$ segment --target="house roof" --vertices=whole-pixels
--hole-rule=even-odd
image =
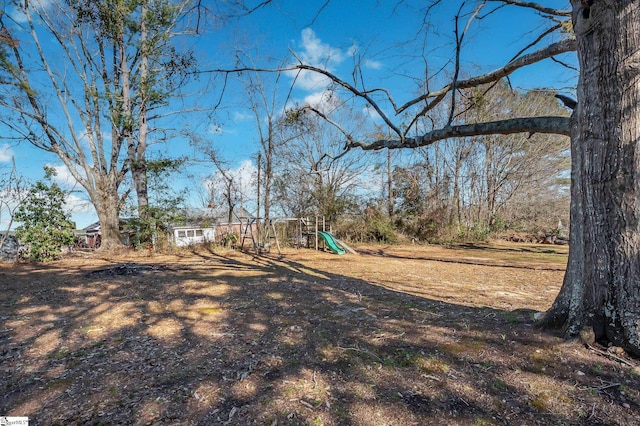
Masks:
[[[81,231],[86,232],[84,233],[95,232],[99,232],[101,228],[99,220],[81,229]],[[122,225],[133,220],[133,218],[120,218],[119,221],[121,230],[122,232]]]
[[[200,226],[205,223],[214,224],[229,223],[228,218],[228,210],[221,208],[188,208],[183,211],[186,218],[186,226],[172,224],[171,228],[187,228],[195,226]],[[231,223],[239,223],[242,221],[250,220],[256,218],[250,212],[243,207],[236,207],[233,212],[233,219]],[[86,233],[100,232],[100,221],[91,224],[80,230]],[[122,224],[132,219],[130,218],[120,218],[120,223]]]
[[[229,223],[228,215],[228,210],[223,208],[191,208],[183,210],[186,218],[186,222],[190,224],[200,224],[205,222],[214,223]],[[249,211],[242,207],[236,207],[233,211],[232,223],[239,223],[242,221],[254,219],[254,216]]]
[[[100,230],[100,222],[98,221],[99,222],[95,222],[81,229],[82,231],[87,232],[96,232]]]

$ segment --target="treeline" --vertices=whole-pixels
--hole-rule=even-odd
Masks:
[[[279,124],[281,143],[275,150],[272,209],[286,216],[311,216],[317,214],[336,224],[342,237],[355,241],[395,241],[401,238],[423,241],[447,241],[459,239],[481,239],[507,232],[566,232],[568,227],[570,162],[569,141],[566,137],[544,134],[517,134],[502,136],[481,136],[445,141],[408,152],[381,153],[374,157],[371,153],[351,152],[344,154],[341,131],[315,115],[297,111],[288,114]],[[490,93],[483,87],[464,92],[465,112],[459,119],[467,123],[489,121],[495,116],[554,115],[566,113],[550,91],[541,90],[522,94],[501,81]],[[366,120],[361,114],[352,112],[350,117],[340,121],[350,123],[355,128]],[[422,127],[430,125],[425,118]]]

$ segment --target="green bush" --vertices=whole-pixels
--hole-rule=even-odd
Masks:
[[[224,236],[225,237],[221,240],[221,244],[225,247],[231,247],[236,246],[239,240],[239,236],[235,232],[231,232]]]
[[[358,216],[348,219],[343,219],[338,223],[335,230],[340,239],[351,242],[365,242],[386,243],[393,244],[398,242],[398,235],[395,224],[387,217],[382,215],[378,215],[371,217]]]
[[[396,243],[398,239],[397,236],[395,227],[389,219],[385,218],[376,218],[372,220],[366,221],[366,237],[368,241],[382,243]]]
[[[16,228],[16,236],[23,246],[20,256],[26,260],[34,262],[44,262],[58,259],[62,252],[62,248],[73,244],[75,239],[74,232],[74,226],[63,209],[66,194],[57,184],[53,183],[49,186],[39,180],[29,191],[29,194],[25,201],[18,209],[14,219],[22,224]]]

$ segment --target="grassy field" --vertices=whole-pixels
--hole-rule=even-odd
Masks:
[[[356,246],[360,254],[340,256],[308,250],[288,250],[261,256],[234,251],[201,249],[153,256],[134,252],[115,255],[79,253],[58,262],[42,265],[0,264],[0,415],[29,416],[32,424],[253,425],[640,425],[640,380],[638,362],[621,353],[611,354],[604,348],[591,349],[578,342],[567,342],[534,328],[533,313],[549,308],[562,283],[567,247],[497,244],[436,246]]]

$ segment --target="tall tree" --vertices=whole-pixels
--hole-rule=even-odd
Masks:
[[[458,79],[460,64],[461,37],[457,37],[453,79],[438,90],[428,90],[411,100],[394,108],[396,113],[416,111],[414,122],[448,98],[451,102],[451,113],[446,125],[412,137],[395,125],[369,93],[325,70],[301,62],[296,68],[319,72],[332,79],[336,84],[376,108],[396,137],[372,141],[358,141],[348,136],[348,147],[368,150],[426,146],[439,140],[480,135],[527,133],[551,133],[571,136],[572,182],[570,252],[563,288],[543,323],[563,327],[567,336],[574,336],[586,325],[592,326],[597,340],[618,345],[640,357],[640,190],[636,184],[640,169],[636,151],[640,136],[640,4],[632,0],[571,0],[571,10],[562,10],[523,0],[488,0],[475,3],[476,10],[467,15],[475,18],[480,7],[510,5],[529,9],[557,23],[524,49],[511,61],[493,72],[466,79]],[[497,81],[522,67],[577,49],[579,64],[577,101],[561,96],[566,105],[574,110],[571,117],[553,116],[508,118],[478,123],[456,123],[459,90]],[[565,37],[527,54],[522,53],[541,44],[549,34],[561,30],[567,32]],[[392,105],[397,105],[390,97],[386,99]]]
[[[262,171],[260,179],[261,183],[260,193],[262,198],[260,202],[264,213],[263,217],[265,224],[269,221],[271,213],[272,197],[272,189],[276,151],[281,142],[277,128],[280,112],[279,96],[278,87],[281,77],[281,73],[276,73],[273,81],[268,81],[268,75],[255,72],[246,73],[244,82],[250,109],[254,116],[259,140],[262,163],[260,167]]]
[[[197,151],[203,154],[205,158],[204,161],[213,163],[215,170],[206,179],[205,184],[207,191],[205,202],[205,206],[213,209],[222,201],[226,208],[228,223],[233,222],[235,208],[242,200],[242,191],[240,177],[236,173],[223,158],[220,152],[208,141],[203,141],[195,139],[192,143]]]
[[[560,294],[547,316],[549,324],[563,324],[568,332],[574,334],[586,323],[592,322],[596,339],[610,342],[640,356],[640,192],[637,182],[640,166],[637,160],[637,151],[640,140],[640,3],[632,1],[594,1],[586,2],[573,0],[573,27],[577,38],[580,75],[577,92],[577,104],[572,115],[571,128],[572,162],[571,251],[566,277]]]
[[[122,72],[133,73],[132,78],[123,78],[123,115],[128,127],[124,130],[127,141],[127,157],[135,188],[139,216],[144,222],[149,216],[149,200],[147,176],[147,148],[150,142],[150,131],[149,122],[159,119],[159,114],[167,114],[166,106],[171,98],[178,96],[181,88],[189,81],[189,77],[196,65],[193,53],[189,50],[180,51],[172,43],[178,32],[193,34],[198,28],[179,28],[178,24],[193,1],[187,0],[172,2],[153,0],[140,0],[128,4],[128,14],[122,14],[124,38],[119,42],[121,62],[125,65]],[[128,62],[132,63],[128,69]]]
[[[278,126],[287,141],[280,149],[275,164],[277,172],[275,182],[275,200],[287,214],[298,217],[317,214],[324,216],[331,222],[348,210],[355,197],[355,189],[365,169],[361,153],[354,152],[342,156],[343,148],[338,130],[308,110],[292,110],[281,119]],[[360,114],[356,114],[350,111],[341,112],[354,128],[364,123],[364,117]],[[328,91],[321,101],[323,109],[336,109],[338,106]]]
[[[35,146],[58,156],[79,184],[86,190],[101,223],[103,247],[119,245],[119,212],[129,190],[119,191],[127,174],[131,172],[143,215],[148,204],[145,163],[149,132],[148,122],[159,117],[149,112],[164,105],[169,94],[181,83],[180,71],[192,65],[189,54],[179,54],[171,44],[179,18],[190,4],[188,0],[177,2],[146,0],[128,2],[117,0],[85,1],[54,1],[12,2],[16,19],[4,14],[0,23],[2,31],[11,35],[14,42],[9,43],[10,53],[3,64],[8,83],[1,87],[4,92],[0,98],[1,119],[17,140],[27,140]]]

